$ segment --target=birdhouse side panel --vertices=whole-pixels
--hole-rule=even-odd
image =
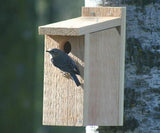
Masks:
[[[86,78],[88,83],[85,89],[86,92],[84,96],[84,109],[85,107],[84,116],[84,125],[115,126],[119,125],[119,103],[120,77],[121,79],[120,74],[121,56],[120,58],[121,52],[120,48],[121,46],[121,41],[119,32],[116,28],[113,28],[109,29],[93,33],[91,33],[89,37],[89,41],[88,56],[89,56],[86,61],[87,62],[86,69],[87,73]]]

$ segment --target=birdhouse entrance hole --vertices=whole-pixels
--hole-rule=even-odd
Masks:
[[[59,49],[60,49],[66,53],[69,54],[71,51],[71,44],[68,40],[64,40],[60,42],[59,45]]]

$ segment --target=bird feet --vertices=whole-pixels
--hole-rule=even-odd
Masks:
[[[68,79],[72,79],[70,74],[66,72],[62,72],[63,76],[67,78]]]

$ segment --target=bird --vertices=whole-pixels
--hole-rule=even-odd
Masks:
[[[76,84],[78,86],[80,86],[81,85],[76,75],[76,74],[79,75],[80,75],[80,72],[76,65],[76,63],[72,60],[70,56],[63,51],[59,49],[55,48],[54,49],[48,50],[45,51],[47,52],[52,56],[51,61],[53,65],[61,70],[61,71],[69,73]]]

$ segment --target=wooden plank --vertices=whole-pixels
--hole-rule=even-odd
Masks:
[[[69,79],[63,76],[63,74],[60,70],[53,66],[50,60],[50,56],[49,54],[45,52],[44,65],[44,85],[43,106],[43,125],[50,125],[77,126],[82,126],[83,118],[83,82],[84,56],[83,51],[84,53],[84,37],[82,36],[77,37],[61,36],[47,36],[46,34],[45,39],[45,50],[51,49],[54,48],[60,48],[61,43],[65,40],[69,41],[71,43],[72,49],[70,54],[69,54],[76,62],[80,70],[81,76],[78,76],[78,78],[82,84],[82,86],[78,87],[75,84],[72,79]]]
[[[59,22],[42,26],[39,27],[39,34],[44,35],[44,34],[51,35],[69,35],[76,36],[83,35],[88,33],[97,31],[102,30],[113,27],[118,26],[120,26],[121,20],[119,17],[79,17],[77,18],[71,19],[64,21]]]
[[[121,22],[121,19],[119,18],[113,18],[112,16],[111,20],[109,17],[105,19],[107,20],[103,22],[100,22],[98,21],[102,19],[99,17],[91,17],[97,21],[97,23],[95,24],[93,24],[89,26],[83,27],[79,29],[79,34],[82,35],[90,33],[95,32],[106,29],[114,27],[120,26]]]
[[[121,17],[121,25],[118,27],[85,35],[85,55],[88,57],[85,57],[85,74],[84,78],[85,80],[84,103],[84,126],[90,125],[109,126],[123,126],[124,94],[124,74],[125,52],[125,42],[126,8],[114,8],[112,16],[117,16]],[[102,11],[102,8],[96,7],[90,8],[83,8],[82,16],[91,16],[90,12],[94,12],[95,10],[94,16],[105,16],[106,12]],[[107,10],[112,9],[107,7]],[[106,81],[100,81],[104,79]]]
[[[120,51],[121,47],[121,42],[120,35],[116,28],[111,28],[113,29],[108,29],[103,31],[97,32],[90,34],[90,38],[87,44],[84,45],[89,45],[89,48],[86,49],[86,53],[89,52],[88,56],[85,61],[88,64],[85,64],[85,71],[87,75],[85,75],[85,82],[87,79],[87,85],[85,85],[84,104],[84,125],[88,125],[113,126],[119,125],[119,118],[121,117],[119,113],[119,103],[120,95],[119,97],[120,81],[120,66],[122,65],[121,60],[121,55]]]
[[[124,81],[125,65],[125,48],[126,32],[126,9],[124,6],[122,9],[121,23],[120,30],[121,40],[120,55],[121,53],[120,58],[121,62],[120,69],[120,82],[119,97],[119,117],[120,115],[119,120],[119,125],[123,126],[123,120],[124,104]]]
[[[91,78],[89,74],[91,72],[89,71],[90,63],[89,65],[90,61],[89,63],[90,57],[90,51],[91,53],[90,49],[91,45],[90,40],[90,34],[86,34],[85,37],[85,50],[84,52],[85,56],[84,60],[85,60],[84,77],[84,82],[85,80],[84,86],[85,90],[84,88],[84,103],[83,107],[84,105],[83,112],[83,119],[84,117],[83,121],[84,119],[83,126],[91,125],[90,124],[88,121],[89,121],[88,118],[89,120],[88,116],[89,110],[90,105],[89,107],[89,101],[88,103],[90,96],[89,98],[89,93],[90,91],[88,90],[90,83],[89,84],[90,78]],[[98,124],[93,124],[96,125]]]
[[[100,17],[121,17],[122,13],[121,15],[122,11],[122,7],[82,7],[82,16],[85,17],[97,16]]]
[[[121,22],[121,17],[122,9],[124,8],[118,7],[83,7],[82,10],[82,17],[75,18],[59,22],[46,25],[42,26],[39,27],[39,34],[43,35],[47,34],[48,35],[70,35],[75,36],[84,35],[89,33],[94,32],[101,30],[118,26],[120,26]]]

